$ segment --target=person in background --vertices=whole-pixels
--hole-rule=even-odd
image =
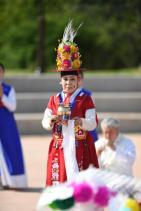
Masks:
[[[87,169],[90,165],[98,167],[98,162],[95,147],[93,143],[93,139],[88,136],[89,131],[93,130],[97,127],[96,110],[92,98],[79,87],[79,74],[81,62],[80,59],[80,55],[78,47],[73,41],[76,34],[76,32],[72,27],[72,22],[70,22],[66,28],[63,37],[62,41],[59,45],[57,51],[57,71],[60,72],[61,80],[62,92],[54,96],[51,96],[42,121],[42,126],[47,130],[52,130],[52,139],[50,145],[48,154],[47,169],[46,185],[48,186],[55,185],[59,183],[71,180],[78,172]]]
[[[14,112],[16,109],[16,95],[13,86],[9,85],[4,82],[4,77],[5,69],[4,65],[0,62],[0,181],[2,188],[8,189],[12,189],[23,188],[27,187],[27,181],[24,164],[23,157],[22,149],[20,141],[20,138],[15,119],[14,118]]]
[[[102,137],[96,143],[96,149],[98,157],[100,168],[106,169],[121,174],[125,174],[131,176],[133,175],[133,166],[136,156],[136,152],[134,143],[128,138],[122,134],[120,132],[120,125],[118,120],[111,117],[106,117],[108,118],[103,119],[101,123]]]

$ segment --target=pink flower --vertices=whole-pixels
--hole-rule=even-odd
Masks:
[[[61,55],[62,54],[58,53],[57,58],[60,59],[61,59]]]
[[[87,202],[91,199],[93,195],[93,191],[91,187],[91,186],[86,183],[82,183],[80,184],[75,184],[73,185],[74,191],[74,198],[76,202]]]
[[[64,48],[63,46],[64,51],[69,52],[70,52],[70,46],[68,45],[64,45]]]
[[[58,180],[59,178],[59,174],[54,172],[52,175],[53,180]]]
[[[109,200],[110,196],[110,192],[108,188],[105,186],[101,186],[101,188],[100,186],[94,196],[94,203],[96,203],[98,205],[103,207],[108,205]]]
[[[70,60],[66,59],[63,60],[63,65],[66,69],[67,68],[71,67],[71,63]]]
[[[58,163],[55,163],[51,166],[54,168],[59,168],[59,167]]]
[[[76,53],[72,53],[72,57],[71,55],[72,59],[73,60],[78,58],[78,53],[74,52]]]

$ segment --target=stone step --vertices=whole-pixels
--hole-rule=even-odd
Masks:
[[[96,107],[98,112],[141,112],[141,92],[123,92],[125,93],[117,92],[116,93],[110,92],[106,93],[102,92],[95,92],[93,95],[95,101]],[[49,97],[56,93],[18,93],[17,96],[17,113],[36,113],[43,112],[45,109],[48,103],[49,99]]]
[[[100,92],[131,92],[129,91],[136,92],[140,92],[141,90],[141,77],[137,76],[100,76],[86,75],[85,78],[84,83],[84,87],[93,91]],[[55,92],[61,90],[61,86],[59,84],[60,79],[58,74],[43,74],[39,75],[33,74],[32,75],[8,76],[6,76],[6,82],[13,84],[17,92]]]
[[[47,134],[51,133],[47,131],[42,128],[41,121],[43,117],[43,113],[32,113],[20,114],[16,113],[15,116],[21,134],[24,135],[32,135]],[[98,113],[99,123],[103,118],[107,116],[111,116],[116,118],[119,119],[121,127],[121,131],[123,132],[132,133],[140,133],[141,129],[141,113],[116,113],[111,112],[107,113],[103,112],[105,113]],[[98,131],[100,130],[98,127]]]
[[[84,86],[94,92],[94,97],[97,110],[100,120],[104,118],[107,114],[118,118],[121,122],[121,130],[124,132],[140,132],[141,130],[141,77],[117,76],[97,76],[85,75]],[[17,94],[17,111],[15,115],[17,120],[18,125],[22,134],[47,134],[48,132],[43,129],[41,125],[41,120],[43,116],[43,113],[48,103],[49,97],[54,93],[61,91],[61,87],[59,84],[60,80],[58,74],[44,74],[40,75],[32,74],[33,75],[15,76],[7,76],[6,81],[14,86],[16,90]]]

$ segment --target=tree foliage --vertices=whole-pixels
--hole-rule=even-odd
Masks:
[[[83,22],[83,26],[81,27],[75,40],[79,47],[82,56],[83,66],[90,69],[98,69],[131,67],[140,65],[141,45],[140,46],[141,40],[141,2],[137,0],[132,1],[128,0],[123,1],[119,0],[114,1],[110,0],[105,1],[103,0],[96,1],[90,0],[85,1],[81,0],[68,1],[62,0],[44,0],[45,35],[45,63],[46,69],[55,68],[56,53],[54,49],[58,46],[58,40],[62,38],[64,28],[66,25],[69,19],[73,19],[76,26]],[[5,63],[7,67],[11,67],[30,68],[34,69],[36,64],[37,55],[38,31],[38,21],[39,19],[37,11],[37,0],[1,0],[0,5],[0,24],[1,28],[0,39],[0,55],[1,61]]]

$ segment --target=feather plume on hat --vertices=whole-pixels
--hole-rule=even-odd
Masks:
[[[57,60],[56,58],[57,64],[57,71],[61,72],[64,71],[79,71],[81,66],[82,62],[80,59],[81,55],[80,55],[78,46],[77,45],[74,41],[75,36],[76,36],[78,31],[82,24],[80,24],[76,30],[73,27],[73,22],[71,19],[67,25],[64,31],[62,40],[58,47],[57,52]]]
[[[64,31],[63,37],[62,40],[63,44],[64,43],[68,41],[73,42],[73,41],[76,36],[79,29],[82,25],[82,23],[80,24],[76,30],[74,30],[72,23],[73,25],[73,21],[71,20],[66,27]]]

